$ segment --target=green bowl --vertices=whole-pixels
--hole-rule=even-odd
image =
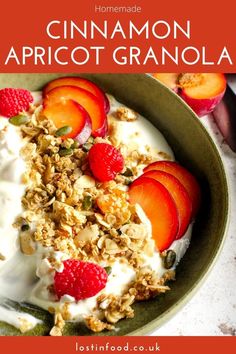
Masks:
[[[171,284],[171,291],[150,301],[135,304],[135,318],[123,320],[118,323],[119,332],[105,332],[98,335],[144,335],[159,327],[176,312],[181,310],[183,306],[193,295],[200,286],[214,263],[223,243],[228,214],[228,190],[224,168],[216,147],[207,132],[191,109],[175,94],[150,76],[143,74],[89,74],[84,75],[100,85],[105,91],[112,94],[119,100],[145,116],[162,132],[173,149],[177,160],[197,176],[201,184],[203,192],[203,197],[201,209],[193,230],[193,237],[190,247],[177,269],[177,280]],[[0,87],[21,87],[31,90],[40,90],[44,84],[62,74],[0,74]],[[37,327],[24,335],[48,335],[52,322],[51,316],[43,310],[24,304],[13,304],[16,306],[44,320],[44,324]],[[83,326],[72,324],[66,326],[65,335],[94,335]],[[22,335],[14,328],[4,323],[0,323],[0,334],[5,335]]]

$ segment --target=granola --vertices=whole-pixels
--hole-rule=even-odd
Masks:
[[[135,316],[131,304],[136,300],[148,299],[161,292],[167,291],[169,287],[164,285],[165,281],[149,269],[152,278],[146,281],[148,272],[141,283],[141,275],[140,270],[145,265],[144,250],[149,248],[153,249],[153,243],[149,236],[147,226],[140,220],[136,208],[129,203],[127,191],[127,177],[120,174],[113,182],[99,183],[94,179],[88,166],[86,148],[75,146],[71,154],[66,156],[61,156],[60,152],[62,148],[70,149],[74,142],[73,138],[65,140],[55,136],[56,128],[53,123],[44,117],[41,113],[40,107],[36,107],[29,122],[21,128],[23,137],[26,142],[21,152],[27,164],[27,170],[24,177],[28,187],[22,201],[25,209],[24,219],[35,224],[35,228],[32,237],[35,242],[41,243],[43,247],[51,247],[56,251],[60,251],[74,259],[87,260],[101,264],[113,264],[117,257],[131,266],[134,270],[136,281],[130,283],[130,289],[136,293],[131,295],[128,288],[123,295],[115,296],[109,296],[106,300],[109,305],[103,310],[99,298],[97,305],[100,309],[99,318],[94,315],[86,317],[86,323],[91,330],[96,331],[113,328],[109,323],[113,324],[125,317],[129,318]],[[129,183],[138,175],[137,167],[141,164],[147,164],[157,158],[152,153],[151,149],[147,149],[146,154],[141,154],[132,147],[124,146],[118,136],[117,128],[118,124],[114,117],[110,117],[110,134],[106,139],[96,138],[92,143],[104,141],[117,146],[122,149],[125,156],[126,167],[133,171],[129,177]],[[137,119],[138,115],[128,108],[121,107],[115,112],[118,120],[132,121]],[[59,312],[55,314],[55,325],[50,335],[58,335],[62,333],[62,324],[58,325]],[[28,254],[32,251],[25,246],[22,251]],[[85,200],[89,201],[89,206],[85,207]],[[36,217],[32,220],[32,211]],[[101,317],[108,322],[101,322]]]
[[[50,332],[50,336],[61,336],[67,321],[84,321],[88,328],[95,332],[114,329],[115,324],[121,319],[135,317],[133,302],[147,300],[169,290],[169,282],[175,279],[174,267],[169,270],[162,268],[162,257],[156,249],[150,222],[140,206],[131,204],[129,199],[128,186],[138,177],[145,166],[154,161],[172,159],[168,151],[163,151],[145,143],[140,146],[141,131],[136,130],[136,123],[143,122],[141,116],[132,110],[117,103],[113,97],[109,97],[112,107],[108,119],[108,135],[104,137],[89,138],[84,144],[80,145],[72,138],[64,139],[56,133],[57,129],[52,120],[45,117],[41,105],[31,105],[27,121],[18,128],[22,137],[21,156],[24,160],[25,168],[22,180],[26,187],[22,199],[23,210],[14,222],[14,227],[19,233],[21,252],[28,256],[37,254],[37,276],[39,280],[26,300],[48,310],[54,317],[54,325]],[[107,287],[95,296],[77,302],[71,295],[65,295],[61,299],[57,298],[53,281],[55,272],[63,272],[63,262],[69,259],[95,263],[109,270]],[[121,152],[124,159],[124,167],[111,182],[99,182],[91,171],[88,160],[89,151],[96,143],[106,143],[114,146]],[[0,254],[0,260],[5,260],[4,255]],[[125,124],[129,124],[129,136],[127,130]]]

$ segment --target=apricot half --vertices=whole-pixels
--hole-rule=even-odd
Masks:
[[[226,80],[224,75],[220,73],[202,73],[200,74],[183,74],[179,79],[179,85],[181,89],[180,91],[180,95],[184,100],[195,112],[199,117],[203,116],[207,114],[211,113],[221,100],[222,99],[226,89]]]
[[[207,114],[211,113],[221,100],[223,98],[226,88],[226,80],[224,74],[220,73],[153,73],[152,76],[160,81],[168,87],[174,91],[179,94],[184,101],[192,108],[199,117],[201,117]]]

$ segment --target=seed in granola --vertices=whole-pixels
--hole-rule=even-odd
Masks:
[[[90,210],[92,206],[92,197],[88,195],[84,197],[82,204],[82,209],[85,210]]]
[[[129,186],[133,181],[131,178],[126,178],[126,180],[124,182],[125,185]]]
[[[166,254],[163,259],[163,263],[165,268],[168,269],[170,269],[174,264],[176,260],[176,253],[172,250],[168,250],[166,253]]]
[[[17,115],[13,117],[12,116],[9,120],[9,122],[12,124],[16,126],[21,126],[19,125],[25,124],[29,121],[29,117],[24,115],[19,115],[21,114]]]
[[[130,168],[126,168],[125,172],[121,174],[124,176],[127,177],[132,177],[133,175],[133,173],[131,169]]]
[[[55,136],[58,137],[64,136],[70,133],[71,133],[72,129],[72,127],[70,126],[64,126],[60,128],[55,132]]]
[[[91,136],[90,136],[87,141],[89,143],[93,144],[94,142],[94,138]]]
[[[61,157],[65,156],[74,154],[73,153],[73,149],[71,148],[65,149],[67,148],[62,148],[59,150],[59,154]]]
[[[112,267],[110,266],[106,266],[108,267],[104,267],[105,270],[108,275],[110,275],[112,271]]]
[[[92,148],[93,144],[86,142],[88,143],[83,144],[83,150],[85,150],[87,152]]]
[[[71,146],[72,149],[76,149],[79,148],[79,142],[75,140],[74,141],[74,142]]]
[[[21,227],[21,231],[24,232],[29,230],[30,228],[29,224],[23,224]]]

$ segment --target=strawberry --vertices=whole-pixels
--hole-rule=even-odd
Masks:
[[[1,90],[0,91],[0,114],[6,117],[11,117],[15,116],[24,111],[28,110],[30,105],[33,101],[33,97],[29,91],[24,89],[5,88]]]
[[[101,182],[109,181],[114,179],[117,173],[121,172],[124,166],[124,160],[119,150],[118,150],[113,146],[109,144],[105,143],[96,143],[89,151],[89,157],[88,155],[90,169],[97,180]]]
[[[106,271],[100,266],[98,264],[71,259],[69,259],[63,262],[64,268],[62,272],[56,272],[54,278],[54,286],[55,292],[59,299],[64,295],[69,295],[75,298],[77,301],[83,299],[89,298],[96,295],[99,292],[106,286],[108,276]]]

